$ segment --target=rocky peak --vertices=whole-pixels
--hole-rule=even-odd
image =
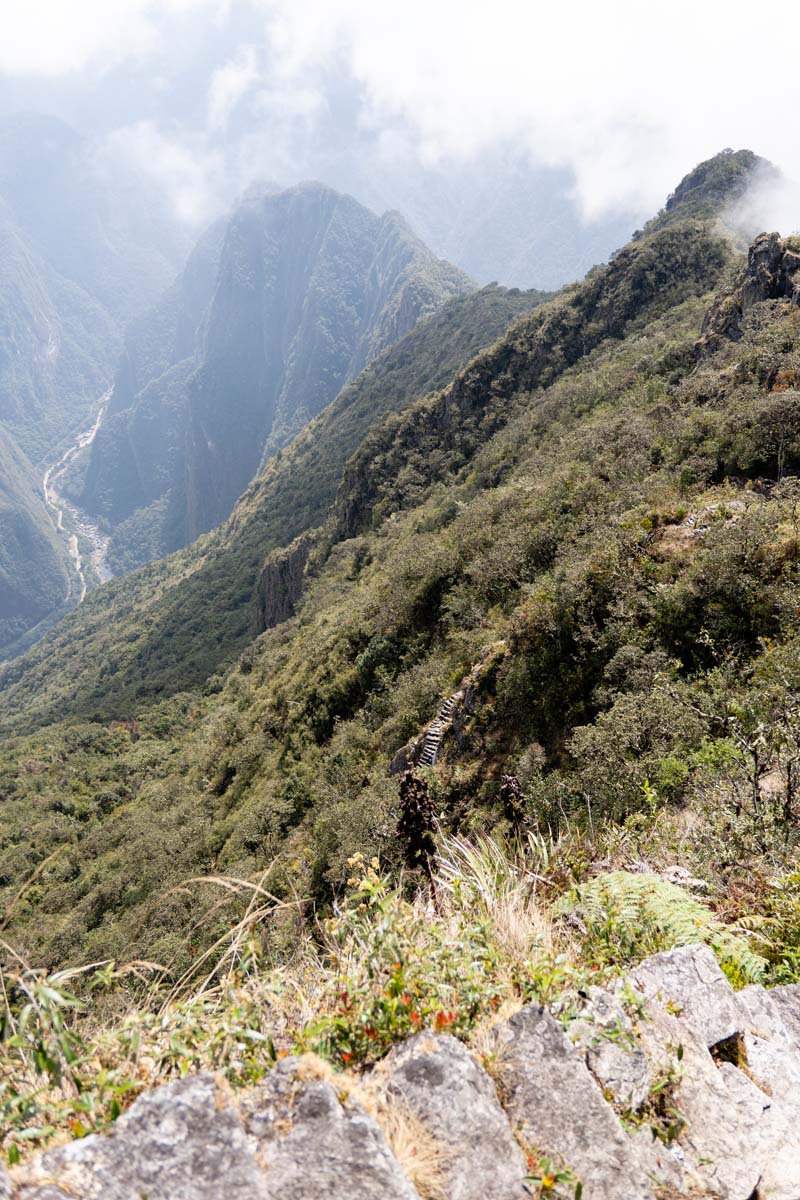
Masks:
[[[711,158],[702,162],[684,177],[666,201],[665,210],[671,214],[680,209],[698,209],[709,205],[720,207],[740,198],[751,184],[756,176],[762,174],[777,174],[775,167],[767,160],[746,149],[735,151],[726,149]]]
[[[661,212],[644,226],[645,234],[688,220],[712,221],[722,218],[724,224],[731,225],[731,217],[754,185],[779,176],[777,169],[767,160],[746,149],[737,151],[727,149],[700,163],[683,178],[667,199]]]

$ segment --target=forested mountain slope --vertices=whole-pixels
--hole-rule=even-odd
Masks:
[[[14,641],[36,623],[58,608],[68,595],[71,584],[63,552],[45,508],[39,479],[32,466],[7,429],[0,425],[0,646]]]
[[[392,350],[266,470],[224,528],[193,549],[110,586],[4,676],[6,725],[61,721],[5,743],[2,872],[12,893],[37,862],[42,872],[14,911],[13,932],[27,954],[46,962],[143,952],[185,963],[195,900],[174,886],[199,871],[244,876],[270,868],[271,891],[326,900],[348,874],[347,859],[356,850],[399,867],[404,851],[397,823],[404,768],[424,755],[426,726],[442,712],[432,766],[417,768],[417,784],[447,831],[584,828],[586,839],[560,869],[581,879],[592,854],[669,862],[678,843],[682,868],[701,876],[723,911],[741,911],[743,887],[795,869],[797,713],[797,470],[800,465],[800,243],[764,236],[741,260],[710,224],[688,217],[645,235],[579,285],[520,319],[441,390],[389,415],[348,462],[333,517],[307,536],[300,559],[283,550],[265,566],[273,501],[308,489],[326,444],[318,434],[357,410],[359,385],[378,388]],[[265,574],[272,594],[296,613],[253,638],[247,624],[265,611]],[[235,647],[245,652],[226,675],[214,674]],[[272,546],[303,530],[284,525]]]
[[[129,716],[144,695],[156,698],[200,684],[233,660],[258,631],[258,578],[266,556],[326,519],[347,460],[375,421],[444,383],[488,341],[500,335],[515,317],[533,308],[544,297],[539,293],[487,288],[450,302],[375,361],[299,434],[292,445],[274,458],[245,494],[227,525],[184,551],[106,586],[26,657],[6,667],[2,675],[4,716],[9,722],[49,719],[68,701],[83,715],[104,712],[111,718]]]
[[[115,386],[110,420],[94,444],[80,499],[81,505],[116,527],[111,556],[118,566],[131,566],[182,546],[226,518],[264,460],[283,446],[373,359],[449,299],[472,288],[464,274],[434,258],[394,212],[379,218],[350,198],[318,184],[305,184],[280,192],[250,192],[227,223],[213,227],[191,257],[183,277],[162,302],[132,333]]]

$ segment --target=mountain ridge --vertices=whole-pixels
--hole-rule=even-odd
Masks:
[[[315,182],[265,194],[250,192],[223,227],[219,222],[201,241],[179,283],[160,307],[134,330],[118,374],[108,424],[96,440],[81,489],[72,489],[82,506],[123,530],[112,537],[112,560],[136,559],[135,530],[140,525],[160,551],[176,549],[225,518],[256,472],[365,365],[448,298],[471,287],[462,273],[436,260],[395,213],[378,218],[353,200]]]

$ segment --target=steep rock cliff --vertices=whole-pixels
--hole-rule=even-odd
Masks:
[[[81,504],[115,528],[111,559],[119,570],[183,545],[225,518],[259,469],[372,360],[450,298],[470,289],[466,275],[435,259],[394,212],[379,218],[354,200],[319,184],[304,184],[282,192],[250,193],[227,221],[212,227],[193,253],[182,276],[153,312],[132,328],[117,374],[108,419],[96,439],[80,497]]]

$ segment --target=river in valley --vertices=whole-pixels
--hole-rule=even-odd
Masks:
[[[51,519],[58,535],[65,539],[78,583],[77,604],[82,603],[88,591],[87,568],[82,548],[87,546],[93,577],[104,583],[114,575],[107,563],[108,539],[87,516],[59,493],[59,485],[74,458],[92,443],[101,424],[111,392],[110,388],[101,398],[98,414],[92,426],[80,434],[59,460],[45,471],[42,482],[44,497]],[[65,601],[72,599],[76,592],[71,577]]]

